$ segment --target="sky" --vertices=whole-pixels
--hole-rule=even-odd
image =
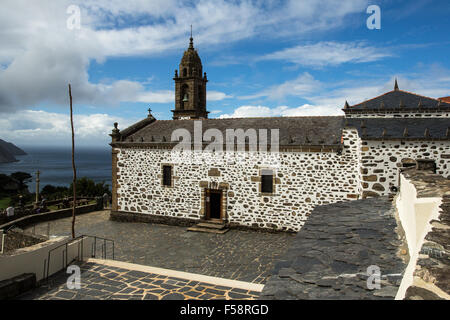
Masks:
[[[95,146],[107,148],[114,121],[122,129],[146,117],[148,107],[157,119],[171,119],[174,102],[174,72],[189,44],[191,24],[193,29],[194,45],[200,56],[209,81],[207,87],[207,106],[211,118],[278,116],[315,116],[342,115],[342,108],[346,100],[352,105],[391,90],[397,77],[400,89],[436,98],[450,95],[450,4],[448,0],[341,0],[230,1],[130,0],[0,0],[0,138],[22,146],[68,146],[71,142],[69,111],[68,84],[73,88],[75,137],[77,146]],[[379,7],[379,19],[374,20],[376,12],[367,9],[374,5]],[[378,28],[368,27],[379,21]]]

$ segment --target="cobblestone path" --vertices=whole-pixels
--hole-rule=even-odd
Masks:
[[[81,265],[81,289],[68,289],[66,282],[69,275],[63,271],[58,273],[50,278],[48,284],[43,285],[19,297],[20,300],[209,300],[214,299],[227,300],[231,299],[244,300],[254,300],[259,296],[259,292],[248,290],[223,286],[202,282],[149,273],[88,262]]]
[[[115,240],[115,260],[217,277],[256,283],[265,283],[274,266],[275,261],[285,252],[294,238],[293,234],[283,233],[273,233],[231,230],[224,234],[214,234],[191,232],[186,231],[187,228],[182,227],[142,223],[130,223],[109,221],[109,211],[103,211],[76,216],[76,231],[77,235],[85,234],[98,236]],[[71,218],[64,218],[50,222],[50,235],[70,235],[71,225]],[[47,222],[36,225],[35,233],[47,234]],[[29,227],[27,231],[32,231],[34,227]]]

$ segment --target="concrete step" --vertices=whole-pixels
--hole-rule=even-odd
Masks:
[[[221,224],[225,224],[225,222],[221,220],[217,219],[200,219],[199,222],[200,223],[218,224],[223,225]]]
[[[222,229],[206,228],[194,226],[192,227],[190,227],[187,229],[188,231],[199,232],[211,233],[222,234],[226,233],[229,229],[228,228]]]
[[[217,229],[221,230],[221,229],[225,228],[225,224],[221,223],[215,223],[201,222],[196,225],[196,227],[209,228],[213,229]]]

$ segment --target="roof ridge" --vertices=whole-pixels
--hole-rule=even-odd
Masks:
[[[188,120],[192,121],[199,120],[230,120],[251,119],[275,119],[296,118],[328,118],[345,117],[345,115],[337,115],[333,116],[287,116],[267,117],[241,117],[221,118],[217,118],[197,119],[176,119],[178,120],[171,119],[167,119],[155,120],[158,121],[183,121]]]
[[[406,93],[412,94],[420,97],[429,99],[434,100],[437,102],[439,102],[439,98],[434,98],[422,95],[408,91],[404,90],[399,90],[397,91],[402,91]],[[450,103],[442,102],[448,104]]]
[[[350,108],[352,108],[358,106],[359,106],[365,103],[379,98],[390,93],[395,92],[403,92],[409,94],[414,95],[418,97],[434,100],[437,102],[441,101],[438,99],[440,98],[434,98],[422,95],[408,91],[399,89],[397,90],[392,90],[379,95],[373,98],[366,100],[363,101],[357,104],[350,106]],[[450,105],[450,103],[444,102],[446,101],[442,101],[440,102],[446,104]]]
[[[357,104],[350,106],[350,108],[360,105],[364,104],[365,103],[379,98],[389,93],[399,91],[403,91],[401,90],[393,90],[386,92],[370,99],[366,100],[363,101]]]

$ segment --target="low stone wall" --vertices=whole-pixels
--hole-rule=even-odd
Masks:
[[[47,241],[47,238],[41,236],[29,234],[22,231],[11,230],[5,235],[4,254],[18,249],[35,245],[42,242]]]
[[[0,225],[0,229],[7,229],[14,225],[18,227],[23,228],[30,225],[47,221],[58,219],[72,216],[72,208],[66,208],[68,209],[57,210],[44,213],[29,215],[10,221],[4,224]],[[99,199],[96,204],[82,206],[76,207],[76,214],[82,214],[102,210],[103,206],[101,199]]]
[[[22,207],[14,207],[15,211],[15,215],[12,217],[7,217],[3,215],[0,216],[0,225],[5,224],[8,222],[27,216],[36,214],[35,213],[34,209],[34,204],[30,204],[32,205],[27,205],[21,208]],[[51,200],[46,202],[47,207],[55,205],[63,202],[63,199],[57,199],[55,200]],[[89,197],[82,197],[82,199],[85,199],[91,201],[96,199],[97,198]],[[68,200],[68,201],[72,201],[73,199],[71,196]]]
[[[153,223],[171,225],[189,227],[199,222],[198,220],[186,218],[179,217],[172,217],[159,215],[145,214],[133,213],[116,211],[112,211],[110,215],[110,220],[114,221],[123,222],[136,222]]]
[[[397,200],[397,205],[402,223],[404,225],[411,258],[399,291],[398,299],[426,299],[450,299],[450,209],[450,180],[429,171],[413,170],[404,171],[401,176],[400,196]]]
[[[178,217],[173,217],[161,215],[143,214],[126,212],[112,211],[110,215],[110,221],[127,222],[135,222],[152,223],[170,225],[176,226],[189,227],[195,225],[201,221],[198,219],[193,219]],[[226,226],[231,229],[241,230],[245,231],[264,232],[272,233],[289,232],[294,232],[275,229],[255,227],[248,226],[242,225],[235,223],[226,223]]]

